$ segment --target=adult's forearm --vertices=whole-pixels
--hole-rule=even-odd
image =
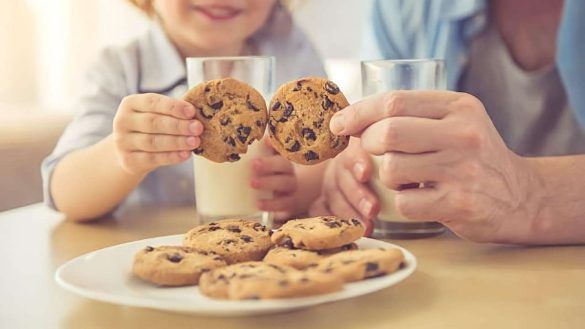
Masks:
[[[56,167],[51,178],[50,187],[53,199],[58,209],[66,215],[69,220],[82,221],[95,219],[109,212],[127,196],[143,179],[144,175],[132,175],[122,168],[117,160],[112,135],[90,147],[70,153],[61,160]]]
[[[585,243],[585,155],[576,155],[574,156],[531,158],[526,159],[534,174],[534,184],[530,184],[536,204],[537,210],[525,238],[527,243],[542,244],[575,244]]]

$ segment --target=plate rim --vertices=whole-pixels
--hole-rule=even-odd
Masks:
[[[389,247],[399,248],[403,252],[408,265],[401,271],[390,274],[396,281],[386,286],[363,293],[343,295],[339,296],[332,300],[328,298],[334,294],[338,294],[344,291],[314,296],[256,301],[217,301],[227,305],[239,305],[246,304],[259,306],[254,308],[225,309],[211,308],[194,309],[191,304],[167,300],[163,303],[158,300],[123,294],[99,291],[89,288],[85,288],[70,282],[64,278],[64,273],[71,266],[95,255],[131,245],[138,244],[157,239],[179,239],[185,234],[175,234],[173,235],[159,236],[126,242],[102,248],[83,254],[71,259],[59,266],[54,275],[55,282],[64,289],[81,297],[116,305],[144,308],[173,312],[213,316],[238,316],[282,312],[345,300],[371,294],[391,287],[403,281],[414,273],[418,265],[417,259],[410,251],[399,245],[386,241],[364,237],[354,241],[372,241],[376,243],[383,243]],[[361,283],[359,282],[347,283],[343,286]],[[290,306],[291,300],[296,302]],[[381,278],[389,278],[385,276]]]

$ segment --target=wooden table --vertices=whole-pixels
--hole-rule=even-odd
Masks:
[[[91,224],[76,224],[63,221],[62,217],[40,204],[0,213],[0,328],[163,328],[280,328],[585,328],[585,246],[555,247],[520,247],[478,244],[467,242],[449,234],[433,239],[393,241],[411,250],[419,259],[419,267],[411,277],[398,285],[373,294],[345,301],[282,314],[234,318],[219,318],[182,315],[96,302],[73,295],[57,286],[53,278],[55,270],[66,261],[82,254],[104,247],[144,238],[185,232],[195,224],[193,208],[146,209]]]

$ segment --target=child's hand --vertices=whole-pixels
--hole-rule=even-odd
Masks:
[[[125,97],[120,104],[114,120],[113,131],[113,137],[118,158],[121,166],[127,171],[133,174],[145,174],[160,166],[175,164],[188,160],[191,151],[200,145],[200,136],[203,130],[203,125],[197,120],[193,119],[195,115],[195,108],[188,102],[157,94],[139,94]]]
[[[294,195],[297,189],[297,180],[294,167],[292,163],[274,151],[269,141],[266,137],[262,142],[271,150],[270,154],[265,156],[254,159],[252,163],[252,176],[250,184],[253,188],[258,190],[269,191],[273,193],[273,199],[261,199],[257,200],[257,205],[260,210],[274,212],[275,220],[282,220],[290,218],[295,212],[295,208],[296,204]]]

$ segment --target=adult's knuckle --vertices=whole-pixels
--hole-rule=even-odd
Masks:
[[[461,128],[457,134],[457,138],[463,147],[470,149],[478,149],[483,145],[484,139],[480,129],[472,125],[470,125],[465,127]]]
[[[391,117],[398,116],[403,113],[404,105],[404,101],[405,101],[403,92],[398,91],[394,91],[396,92],[392,92],[384,94],[382,101],[383,106],[382,110],[385,117]]]
[[[398,125],[396,120],[388,119],[385,124],[385,125],[381,135],[380,133],[380,142],[379,140],[380,145],[384,146],[385,147],[390,147],[393,145],[395,145],[399,137],[398,129]]]

